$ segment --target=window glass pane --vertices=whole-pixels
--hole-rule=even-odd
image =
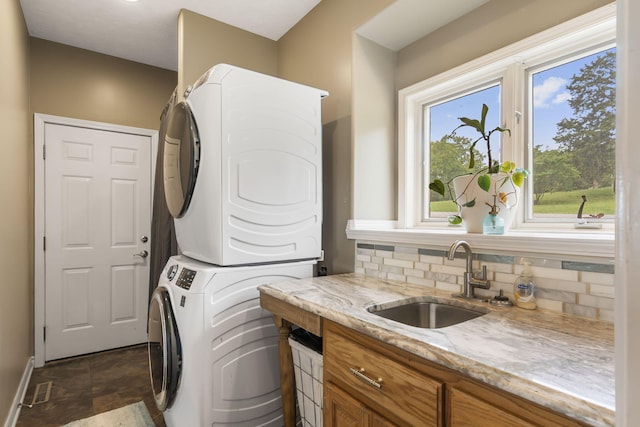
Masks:
[[[445,185],[457,176],[474,172],[488,165],[487,147],[483,145],[481,140],[475,147],[475,163],[476,167],[472,170],[468,168],[469,160],[469,145],[476,140],[478,135],[476,131],[467,127],[457,130],[454,136],[450,134],[461,123],[458,117],[466,117],[477,120],[481,119],[482,105],[486,104],[489,108],[486,120],[486,129],[492,129],[499,125],[500,117],[500,85],[498,84],[459,97],[435,104],[425,105],[424,110],[425,135],[423,149],[423,153],[429,153],[429,164],[424,164],[427,160],[426,155],[423,161],[423,199],[422,220],[429,218],[442,218],[457,212],[456,207],[446,191],[444,197],[428,189],[429,183],[436,179],[440,179]],[[492,161],[500,161],[500,135],[495,135],[491,141],[492,145],[491,149]]]
[[[615,213],[614,180],[615,164],[615,47],[539,71],[535,70],[530,74],[532,113],[532,166],[533,193],[532,197],[534,218],[560,217],[575,218],[585,195],[587,201],[584,206],[583,218],[589,219],[589,215],[612,217]]]

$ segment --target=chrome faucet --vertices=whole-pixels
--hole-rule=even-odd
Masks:
[[[490,282],[486,279],[487,275],[486,264],[482,269],[482,273],[481,277],[474,277],[473,273],[472,264],[473,253],[469,244],[463,240],[458,240],[453,243],[449,250],[448,257],[449,261],[455,259],[455,254],[458,248],[461,247],[465,250],[466,258],[466,270],[464,274],[464,283],[463,292],[460,294],[455,294],[452,296],[470,299],[476,299],[474,291],[475,288],[488,289],[490,288]]]

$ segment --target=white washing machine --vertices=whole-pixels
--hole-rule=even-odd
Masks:
[[[328,95],[325,91],[225,64],[213,67],[200,78],[187,98],[173,109],[164,143],[164,175],[167,203],[175,221],[176,237],[182,253],[197,260],[223,266],[319,258],[321,254],[322,200],[322,151],[321,98]]]
[[[202,263],[183,256],[176,256],[171,258],[165,267],[158,286],[153,294],[149,312],[149,353],[151,380],[157,406],[164,411],[165,422],[169,427],[230,426],[238,427],[283,426],[278,355],[278,334],[271,314],[260,307],[257,285],[296,278],[312,277],[313,261],[275,264],[264,266],[218,267]]]

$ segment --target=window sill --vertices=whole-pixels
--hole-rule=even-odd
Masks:
[[[584,230],[577,231],[571,230],[510,230],[507,234],[500,236],[490,236],[481,234],[467,233],[464,229],[456,227],[439,226],[427,228],[402,229],[397,227],[396,221],[357,220],[350,220],[347,225],[346,233],[348,239],[416,245],[432,247],[449,247],[454,240],[463,239],[469,243],[474,250],[486,250],[496,253],[531,255],[540,255],[548,258],[554,257],[595,260],[612,262],[615,254],[615,236],[611,232]]]

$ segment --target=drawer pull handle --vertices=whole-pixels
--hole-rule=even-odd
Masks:
[[[352,373],[357,377],[370,385],[380,389],[382,385],[383,379],[379,377],[377,380],[370,378],[364,374],[365,370],[364,368],[357,369],[355,368],[349,368],[350,372]]]

